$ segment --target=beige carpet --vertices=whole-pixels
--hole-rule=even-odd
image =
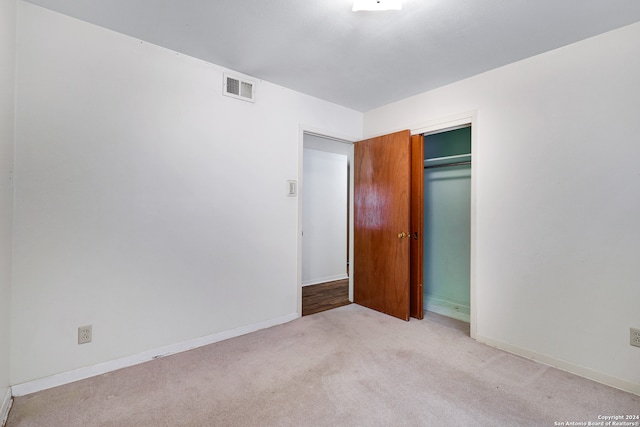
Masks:
[[[8,421],[8,427],[47,426],[449,426],[553,426],[555,421],[598,422],[598,415],[640,414],[640,397],[627,393],[487,347],[469,338],[465,323],[430,314],[422,321],[403,322],[353,304],[347,306],[301,318],[290,323],[97,377],[16,399]]]

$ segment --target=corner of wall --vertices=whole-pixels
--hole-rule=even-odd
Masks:
[[[0,5],[0,183],[0,400],[0,422],[4,423],[11,403],[10,374],[10,308],[12,277],[12,255],[13,215],[13,181],[12,177],[14,164],[15,124],[16,59],[17,15],[18,2],[14,0],[1,0]]]
[[[0,404],[0,426],[3,427],[5,426],[13,401],[10,387],[7,387],[5,394],[4,392],[4,397]]]

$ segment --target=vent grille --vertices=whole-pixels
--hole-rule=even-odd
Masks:
[[[242,81],[244,82],[241,82],[241,89],[240,96],[246,98],[253,98],[253,84],[246,82]]]
[[[240,95],[239,90],[240,81],[232,78],[231,77],[227,77],[227,92],[230,94],[236,95],[236,96]]]
[[[223,94],[234,98],[241,99],[246,101],[255,102],[255,82],[224,74],[224,83]]]

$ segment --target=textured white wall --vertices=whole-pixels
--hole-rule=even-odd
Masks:
[[[9,371],[10,349],[9,345],[10,327],[11,259],[13,186],[10,179],[13,167],[14,132],[15,68],[16,25],[17,17],[15,0],[0,0],[0,424],[2,420],[1,412],[3,401],[9,385]]]
[[[477,174],[476,255],[477,334],[480,339],[640,393],[639,349],[629,345],[629,327],[640,327],[640,270],[637,266],[640,249],[640,119],[640,27],[639,23],[452,84],[384,107],[365,114],[365,137],[405,128],[414,129],[468,111],[476,111],[474,169]]]
[[[222,68],[21,2],[19,23],[14,272],[11,382],[16,384],[297,312],[297,199],[287,197],[287,179],[298,179],[298,138],[301,123],[341,135],[361,136],[363,114],[260,81],[257,85],[255,104],[222,96]],[[80,346],[75,343],[78,325],[93,324],[93,343]]]
[[[347,258],[347,195],[348,185],[347,174],[348,160],[346,155],[326,152],[305,148],[304,153],[303,179],[304,189],[302,194],[303,204],[302,273],[302,284],[306,285],[319,283],[346,278]]]

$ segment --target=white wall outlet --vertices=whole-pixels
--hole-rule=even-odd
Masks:
[[[78,344],[83,344],[88,343],[92,341],[92,325],[85,325],[87,326],[82,326],[78,328]]]
[[[632,328],[630,328],[630,345],[638,347],[640,347],[640,329]]]

